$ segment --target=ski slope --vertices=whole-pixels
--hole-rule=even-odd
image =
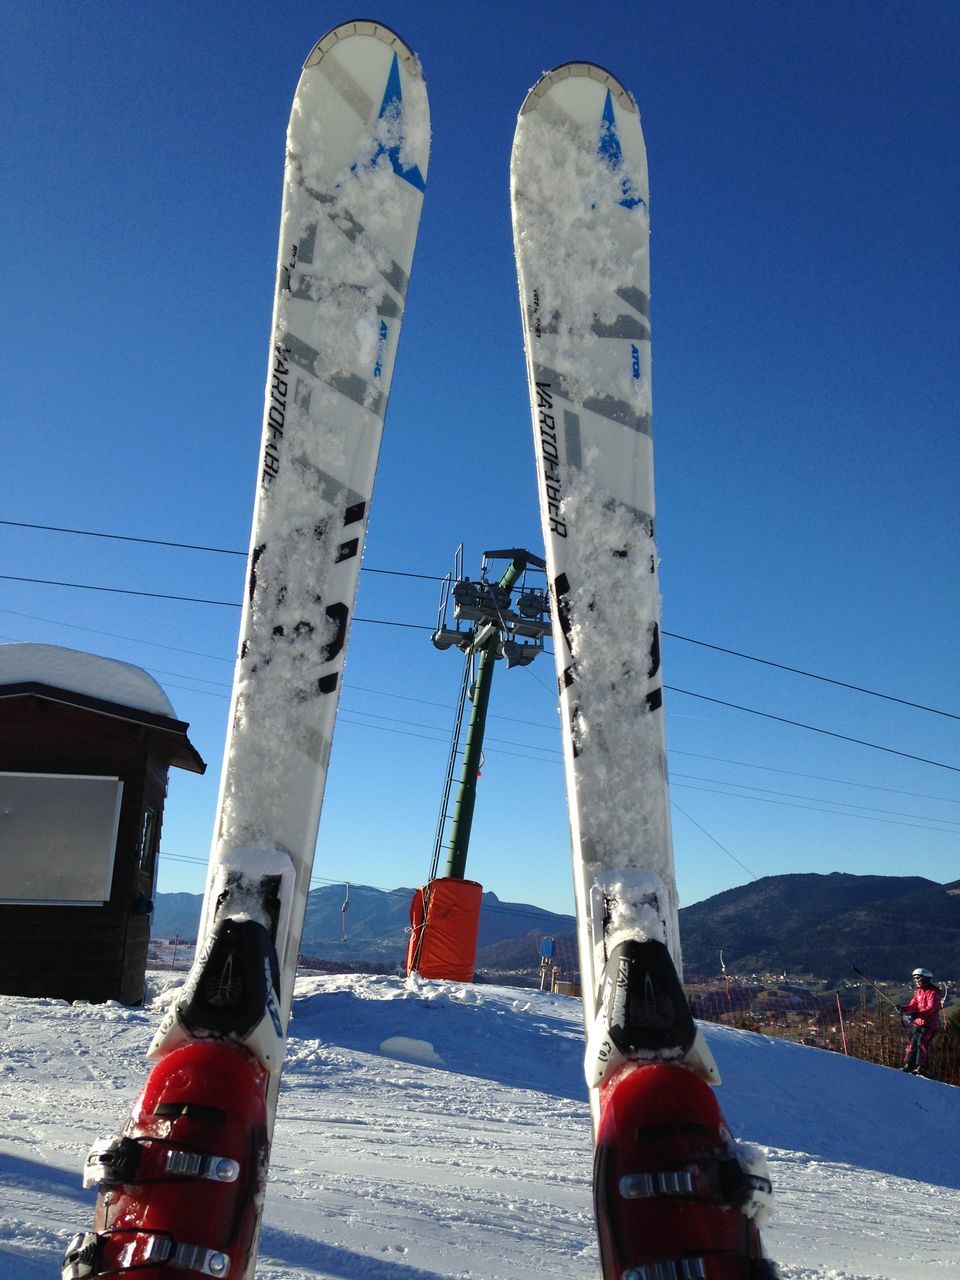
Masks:
[[[516,989],[350,975],[299,979],[277,1126],[258,1277],[273,1280],[595,1280],[598,1271],[590,1202],[590,1125],[581,1068],[582,1042],[579,1001]],[[706,1024],[704,1030],[724,1077],[722,1105],[738,1136],[766,1148],[777,1193],[777,1213],[764,1238],[786,1280],[953,1280],[960,1272],[955,1226],[960,1210],[960,1090],[813,1049]],[[80,1163],[93,1138],[116,1131],[145,1075],[143,1055],[173,982],[171,975],[149,975],[152,1009],[0,998],[0,1280],[37,1280],[59,1275],[60,1254],[71,1234],[90,1225],[94,1196],[80,1186]]]

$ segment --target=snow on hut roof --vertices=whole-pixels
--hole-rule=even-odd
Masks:
[[[165,692],[153,677],[132,664],[58,646],[35,643],[0,643],[0,686],[33,683],[44,685],[175,720],[177,714]]]

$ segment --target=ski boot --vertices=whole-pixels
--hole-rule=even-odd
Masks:
[[[772,1191],[762,1157],[737,1146],[727,1129],[712,1089],[689,1068],[669,1063],[628,1065],[602,1089],[594,1173],[594,1200],[604,1280],[775,1280],[778,1271],[764,1255],[758,1229],[769,1213]]]
[[[265,1090],[269,1073],[245,1049],[223,1042],[199,1041],[176,1048],[155,1065],[119,1137],[96,1143],[85,1161],[84,1186],[99,1185],[93,1231],[75,1236],[64,1256],[62,1280],[80,1280],[103,1276],[135,1276],[137,1280],[163,1280],[172,1276],[241,1277],[251,1249],[264,1182],[268,1148]]]

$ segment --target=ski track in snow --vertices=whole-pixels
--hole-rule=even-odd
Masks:
[[[529,991],[347,975],[299,979],[278,1119],[258,1277],[267,1280],[591,1280],[598,1275],[590,1199],[591,1158],[579,1002]],[[764,1237],[786,1280],[957,1280],[960,1256],[952,1225],[960,1211],[960,1091],[816,1050],[709,1025],[704,1028],[725,1079],[720,1094],[736,1135],[764,1147],[777,1193],[775,1216]],[[81,1188],[80,1162],[93,1139],[117,1130],[146,1074],[145,1052],[159,1011],[0,997],[0,1280],[33,1280],[58,1274],[60,1254],[72,1234],[91,1225],[94,1194]],[[429,1047],[444,1066],[414,1061],[413,1040]],[[173,984],[169,975],[150,975],[154,1000]]]

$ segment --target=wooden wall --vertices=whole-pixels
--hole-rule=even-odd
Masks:
[[[5,994],[138,1004],[143,1000],[150,916],[133,912],[137,902],[153,895],[153,867],[140,871],[140,847],[145,808],[158,813],[154,842],[158,847],[169,760],[156,732],[148,726],[32,695],[0,699],[0,771],[83,774],[120,777],[124,783],[110,901],[102,906],[0,905],[0,992]],[[0,857],[16,857],[16,850],[0,850]]]

